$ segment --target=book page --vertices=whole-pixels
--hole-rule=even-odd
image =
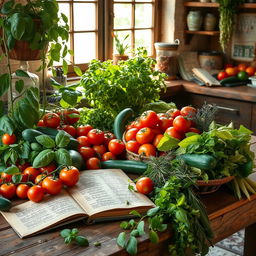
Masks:
[[[53,196],[49,196],[39,203],[35,203],[31,201],[26,202],[16,206],[12,207],[9,212],[1,212],[4,217],[12,227],[19,235],[21,237],[27,236],[31,234],[35,233],[49,227],[71,216],[78,215],[86,215],[85,213],[73,199],[73,198],[68,195],[66,191],[63,190],[59,195]]]
[[[127,175],[121,170],[117,169],[102,169],[98,170],[92,170],[84,171],[81,173],[79,181],[77,185],[69,190],[69,191],[72,196],[85,210],[88,214],[90,216],[97,213],[109,210],[120,209],[127,209],[146,206],[150,207],[154,206],[153,202],[149,200],[146,196],[129,190],[127,185],[132,182]]]

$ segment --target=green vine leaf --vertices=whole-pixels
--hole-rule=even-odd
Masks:
[[[130,236],[129,240],[127,241],[126,250],[130,255],[136,255],[137,253],[137,240],[134,236]]]
[[[120,247],[125,248],[126,240],[126,233],[125,232],[121,232],[118,236],[117,239],[117,243]]]
[[[149,234],[149,237],[151,242],[156,244],[157,243],[159,242],[159,236],[158,235],[155,231],[151,230]]]

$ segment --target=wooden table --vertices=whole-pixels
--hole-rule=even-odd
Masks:
[[[50,256],[63,255],[86,255],[90,256],[117,255],[127,255],[122,249],[117,246],[115,240],[120,231],[119,225],[120,221],[101,223],[88,226],[82,221],[68,225],[66,228],[71,228],[75,227],[79,228],[80,234],[86,236],[90,242],[90,246],[85,248],[74,245],[68,245],[64,244],[63,239],[59,235],[60,230],[66,226],[64,226],[40,235],[24,239],[20,239],[4,219],[0,215],[0,255],[27,255],[31,256],[38,255]],[[218,191],[209,195],[202,196],[201,199],[206,206],[211,224],[215,235],[214,243],[219,241],[244,228],[245,228],[245,251],[244,256],[255,256],[256,248],[256,195],[252,196],[250,201],[246,199],[238,201],[226,188],[222,188]],[[140,238],[139,248],[138,246],[139,255],[143,256],[148,255],[161,256],[165,254],[168,242],[172,235],[170,231],[160,234],[160,243],[156,245],[150,243],[146,235]],[[256,140],[254,136],[252,150],[256,153]],[[101,247],[95,247],[93,243],[97,241],[101,243]]]

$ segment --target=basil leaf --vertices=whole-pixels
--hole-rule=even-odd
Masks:
[[[9,74],[5,73],[6,74],[2,74],[0,77],[0,97],[4,95],[8,90],[10,86],[10,84],[11,78]]]
[[[139,233],[139,235],[144,235],[145,234],[144,227],[144,221],[140,221],[137,226],[137,229]]]
[[[88,246],[89,244],[89,242],[85,237],[81,236],[76,236],[75,240],[78,245],[83,246]]]
[[[54,153],[51,149],[48,149],[44,150],[38,154],[35,158],[33,162],[33,167],[36,168],[40,168],[46,166],[51,163],[54,159],[55,154]]]
[[[159,238],[157,233],[155,231],[151,230],[149,234],[150,241],[153,243],[158,243],[159,242]]]
[[[17,183],[21,182],[22,178],[22,175],[20,174],[14,174],[12,177],[12,182],[16,184]]]
[[[129,214],[134,215],[140,217],[141,217],[141,214],[135,210],[132,210]]]
[[[69,229],[63,229],[60,233],[61,237],[63,237],[64,238],[69,236],[71,232],[71,230]]]
[[[147,216],[152,217],[155,215],[157,215],[155,214],[159,211],[159,207],[154,207],[156,208],[149,209],[147,212]]]
[[[63,165],[70,166],[72,165],[72,161],[71,156],[70,156],[68,151],[65,149],[61,149],[63,148],[59,149],[55,152],[55,161],[59,164]]]
[[[0,130],[5,133],[12,134],[13,134],[14,128],[14,124],[11,118],[6,115],[5,115],[1,117],[0,120]]]
[[[136,255],[137,253],[137,240],[134,236],[130,236],[130,237],[127,243],[126,247],[126,251],[131,255]]]
[[[9,167],[4,171],[4,173],[12,175],[15,174],[19,173],[20,171],[16,165],[13,165]]]
[[[52,138],[47,135],[40,135],[35,138],[37,142],[46,148],[54,148],[55,146],[55,142]]]
[[[121,232],[118,236],[117,239],[117,243],[120,247],[124,248],[126,243],[126,233],[125,232]]]
[[[160,151],[168,151],[173,149],[177,147],[178,147],[178,143],[181,141],[177,139],[172,137],[166,133],[165,132],[164,137],[163,136],[158,144],[157,149]]]
[[[138,230],[136,229],[134,230],[132,230],[130,234],[130,236],[138,237],[140,235]]]
[[[69,144],[70,140],[69,134],[68,136],[67,133],[63,131],[59,131],[55,138],[56,144],[59,147],[65,147]]]

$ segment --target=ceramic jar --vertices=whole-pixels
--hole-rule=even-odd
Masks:
[[[200,0],[200,2],[205,2],[203,3],[210,2],[210,0],[209,0]]]
[[[187,16],[187,22],[188,30],[192,31],[196,31],[200,30],[200,27],[201,29],[203,19],[201,14],[200,11],[190,11]]]
[[[217,19],[213,14],[209,13],[207,13],[204,18],[204,30],[207,31],[214,31],[217,23]]]

